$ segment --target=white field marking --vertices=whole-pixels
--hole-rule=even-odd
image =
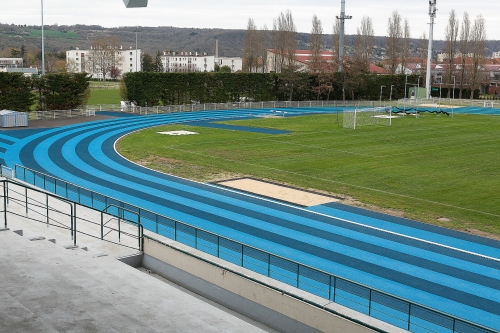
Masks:
[[[286,173],[308,178],[319,180],[325,182],[329,182],[353,187],[372,191],[401,197],[413,200],[418,200],[424,202],[435,204],[460,210],[469,211],[479,213],[485,215],[491,216],[500,217],[500,215],[492,213],[486,212],[481,211],[473,209],[460,207],[449,204],[443,203],[402,194],[399,194],[391,192],[367,187],[358,185],[355,185],[343,182],[326,179],[321,178],[299,173],[283,170],[277,168],[269,167],[237,160],[233,160],[225,158],[217,157],[210,155],[183,150],[170,147],[164,147],[176,151],[198,155],[213,158],[225,160],[229,162],[235,162],[257,167],[263,168],[271,170],[278,172]]]
[[[284,206],[293,208],[323,216],[336,219],[348,223],[398,236],[449,249],[468,254],[499,262],[500,262],[500,259],[473,252],[422,239],[398,233],[383,229],[370,226],[360,223],[328,215],[298,207],[268,199],[246,193],[242,193],[238,191],[229,189],[223,189],[226,191],[240,194],[246,196],[270,202]],[[479,213],[499,217],[500,215],[469,209],[423,199],[392,193],[385,191],[334,181],[328,180],[292,172],[266,167],[245,162],[235,161],[237,162],[278,171],[302,176],[315,179],[361,188],[374,191],[408,198],[436,204]],[[124,159],[143,168],[162,173],[162,172],[143,166],[123,157],[116,149],[116,143],[122,138],[118,138],[114,144],[114,149],[116,153]],[[192,182],[209,186],[214,188],[221,189],[221,187],[216,185],[200,182],[169,174],[171,176],[179,179],[188,180]],[[188,151],[178,150],[178,151],[205,156],[212,157],[214,156],[203,154],[195,153]],[[223,160],[233,161],[228,159]]]
[[[157,132],[157,134],[168,135],[173,136],[190,135],[200,134],[196,132],[192,132],[183,130],[179,130],[177,131],[173,131],[161,132]]]

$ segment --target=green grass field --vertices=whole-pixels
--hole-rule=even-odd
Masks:
[[[50,30],[44,29],[44,35],[45,37],[66,38],[81,38],[81,37],[78,33],[72,32],[63,32],[55,30]],[[30,37],[34,37],[35,38],[41,37],[41,29],[31,29],[30,33]]]
[[[121,98],[119,89],[91,89],[91,93],[90,98],[88,102],[89,105],[108,104],[120,104]],[[112,83],[116,84],[115,82]]]
[[[180,125],[173,125],[136,132],[122,139],[118,145],[119,150],[126,158],[147,163],[149,167],[188,178],[205,181],[215,178],[222,174],[249,175],[351,198],[357,201],[357,205],[447,227],[481,234],[500,235],[500,117],[490,116],[457,115],[453,118],[442,115],[423,114],[417,119],[412,116],[394,119],[392,126],[370,126],[352,130],[339,127],[336,115],[326,115],[234,121],[233,124],[289,130],[294,132],[283,135],[272,135]],[[190,136],[167,136],[156,134],[159,130],[191,130],[200,134]]]

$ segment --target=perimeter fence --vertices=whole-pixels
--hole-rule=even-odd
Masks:
[[[17,178],[25,182],[36,186],[85,206],[106,212],[108,214],[131,220],[138,218],[142,226],[146,229],[227,261],[329,300],[407,330],[422,332],[492,333],[496,331],[449,315],[367,286],[259,249],[176,220],[115,199],[25,167],[16,164],[14,172]]]

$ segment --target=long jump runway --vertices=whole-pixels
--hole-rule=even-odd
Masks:
[[[305,209],[231,191],[208,184],[203,184],[152,171],[129,162],[116,153],[114,144],[118,138],[130,132],[157,125],[243,118],[271,114],[269,109],[194,112],[119,118],[38,131],[0,131],[0,156],[8,167],[18,164],[56,177],[111,197],[175,219],[234,240],[316,268],[469,321],[500,331],[500,242],[411,221],[348,207],[340,204],[328,204]],[[287,115],[329,111],[325,109],[287,109]],[[450,332],[436,326],[435,331]],[[430,332],[423,329],[414,328],[411,330]],[[355,303],[346,305],[356,308]]]

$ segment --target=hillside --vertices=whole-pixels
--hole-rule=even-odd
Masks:
[[[93,25],[89,26],[84,25],[62,26],[45,26],[45,42],[46,52],[59,52],[78,48],[83,49],[89,48],[92,40],[106,36],[119,37],[124,48],[135,48],[135,31],[138,31],[138,47],[148,53],[153,54],[160,50],[206,52],[210,54],[215,54],[215,40],[219,39],[219,55],[229,57],[241,57],[245,38],[246,30],[180,28],[174,27],[131,27],[105,28]],[[39,50],[41,46],[40,38],[41,34],[40,26],[19,26],[0,23],[0,55],[9,56],[11,47],[19,49],[24,44],[28,50]],[[297,37],[299,44],[299,49],[308,49],[309,33],[299,33]],[[488,55],[495,51],[500,51],[500,41],[488,41]],[[385,37],[376,37],[376,44],[379,53],[385,48]],[[324,35],[323,41],[325,48],[331,48],[331,35]],[[435,53],[439,53],[444,45],[444,41],[434,41]],[[355,35],[346,36],[347,49],[354,44]],[[418,39],[413,39],[413,46],[418,45]]]

